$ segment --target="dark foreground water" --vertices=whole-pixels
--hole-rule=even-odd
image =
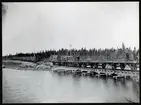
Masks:
[[[125,98],[131,99],[135,101],[137,101],[138,100],[136,84],[132,81],[130,80],[126,80],[116,81],[111,78],[103,79],[105,78],[89,77],[85,77],[81,76],[81,77],[77,76],[75,77],[71,75],[61,75],[53,73],[49,71],[33,71],[8,69],[6,68],[4,69],[3,70],[3,103],[36,103],[40,102],[41,103],[45,103],[49,102],[50,103],[54,103],[73,102],[77,103],[78,102],[83,102],[81,103],[88,102],[96,103],[101,102],[99,103],[108,102],[127,102]]]

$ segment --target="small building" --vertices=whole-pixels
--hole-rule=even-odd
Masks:
[[[49,59],[51,61],[57,61],[57,57],[59,56],[56,55],[51,55]]]
[[[74,57],[73,56],[69,56],[65,55],[63,56],[61,56],[61,61],[70,61],[70,62],[74,61]]]

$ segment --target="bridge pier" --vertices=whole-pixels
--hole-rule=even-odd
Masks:
[[[68,66],[70,66],[70,62],[68,62]]]
[[[74,67],[78,67],[79,66],[76,62],[74,65]]]
[[[102,69],[105,69],[106,65],[106,63],[102,63]]]
[[[92,62],[90,65],[92,69],[94,65],[94,64]]]
[[[112,63],[114,64],[111,64],[113,70],[115,70],[117,67],[116,63]]]
[[[79,63],[79,67],[83,66],[81,65],[83,64]]]
[[[98,69],[98,63],[94,64],[93,63],[93,68],[96,69]]]
[[[84,68],[88,67],[87,66],[86,62],[84,65]]]
[[[137,70],[137,64],[133,63],[135,64],[132,64],[133,70]]]
[[[58,65],[61,66],[61,62],[59,62]]]
[[[81,62],[81,67],[84,68],[83,62],[82,64]]]
[[[57,65],[55,64],[57,63],[53,62],[52,61],[53,65]]]
[[[87,64],[86,63],[82,63],[81,66],[82,68],[86,68],[87,66]]]
[[[69,66],[69,62],[66,62],[66,66]]]
[[[71,66],[74,67],[75,67],[75,65],[73,61]]]
[[[120,63],[120,67],[122,71],[123,69],[124,71],[125,65],[124,63]]]

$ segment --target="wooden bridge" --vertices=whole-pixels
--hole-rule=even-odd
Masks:
[[[117,68],[121,70],[125,70],[126,65],[127,66],[131,69],[129,70],[137,70],[138,67],[139,69],[139,62],[135,61],[99,61],[85,62],[80,62],[82,61],[76,62],[66,62],[68,61],[64,62],[55,61],[51,62],[55,65],[63,66],[76,67],[88,68],[101,69],[106,69],[108,65],[109,66],[110,66],[112,70],[116,70]]]
[[[71,67],[59,66],[55,66],[57,67],[53,67],[51,70],[51,71],[61,74],[71,74],[75,75],[88,76],[104,77],[113,77],[113,79],[123,78],[127,79],[125,78],[131,78],[137,82],[139,83],[139,71],[135,70],[120,70],[122,69],[118,70],[102,69],[87,68],[75,67]]]

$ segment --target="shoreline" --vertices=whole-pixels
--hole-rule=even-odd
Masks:
[[[41,70],[46,70],[51,68],[52,66],[53,65],[49,62],[38,62],[36,63],[24,61],[12,60],[4,60],[2,61],[2,65],[3,67],[1,68],[10,68],[18,70],[23,70],[21,69],[28,70],[34,70],[32,71]]]
[[[39,70],[48,71],[52,70],[50,71],[54,71],[54,69],[60,69],[60,68],[64,69],[64,71],[70,70],[83,69],[81,70],[82,72],[84,68],[86,71],[92,70],[96,72],[98,72],[101,70],[95,70],[91,68],[86,68],[72,67],[58,66],[54,65],[50,62],[43,62],[43,61],[35,63],[31,62],[14,60],[3,60],[2,62],[3,68],[10,68],[18,70],[28,70],[37,71]],[[130,73],[128,73],[131,78],[134,79],[134,76],[137,76],[138,79],[140,77],[136,74],[137,75],[132,75],[131,77]],[[111,70],[105,69],[103,70],[107,72],[107,70],[109,71],[113,71]],[[133,72],[131,71],[126,71],[129,72]]]

